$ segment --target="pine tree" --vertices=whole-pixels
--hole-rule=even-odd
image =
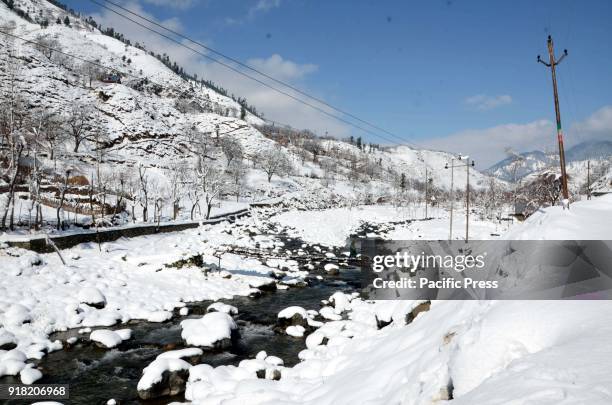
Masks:
[[[356,146],[360,149],[362,149],[362,138],[360,137],[358,137],[356,141]]]
[[[69,27],[70,25],[70,20],[68,16],[66,16],[63,21],[65,25]]]
[[[400,189],[403,191],[405,191],[406,187],[406,177],[404,173],[401,174],[400,183]]]

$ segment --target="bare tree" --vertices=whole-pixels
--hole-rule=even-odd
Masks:
[[[86,60],[79,68],[80,73],[83,77],[83,78],[87,80],[90,88],[92,87],[92,82],[98,78],[102,73],[100,68],[95,64]]]
[[[172,203],[173,213],[173,220],[176,220],[180,210],[180,201],[184,196],[187,168],[186,164],[181,161],[170,165],[170,166],[165,172],[169,182],[168,193],[168,200]]]
[[[47,59],[51,60],[57,50],[61,51],[61,45],[59,41],[54,38],[50,38],[47,36],[41,34],[36,37],[36,41],[35,48],[44,55]]]
[[[6,221],[10,213],[9,227],[14,230],[14,213],[15,191],[21,168],[20,160],[27,145],[25,136],[24,125],[26,118],[25,103],[20,92],[21,66],[9,46],[9,51],[3,59],[4,87],[0,95],[0,131],[2,138],[0,162],[4,161],[6,169],[2,176],[9,185],[4,210],[0,224],[0,229],[6,229]]]
[[[143,222],[148,222],[148,215],[149,193],[149,188],[150,184],[148,176],[146,172],[147,169],[143,166],[139,164],[138,169],[139,188],[138,201],[142,208],[143,212]]]
[[[312,158],[314,163],[316,163],[318,159],[318,157],[321,153],[322,151],[322,147],[320,142],[316,139],[312,138],[313,139],[306,139],[304,142],[304,149],[312,154],[313,158]]]
[[[272,176],[277,175],[288,174],[292,168],[291,163],[286,155],[280,147],[271,147],[264,150],[258,157],[260,166],[267,175],[268,182],[271,182]]]
[[[69,179],[71,171],[70,169],[66,169],[64,180],[60,185],[59,189],[60,193],[58,205],[56,209],[57,226],[57,230],[64,230],[64,222],[62,218],[63,217],[62,212],[66,193],[69,187]]]
[[[214,200],[220,195],[224,188],[225,183],[225,179],[222,171],[217,168],[213,165],[213,162],[202,159],[198,159],[196,164],[195,171],[196,176],[205,205],[205,218],[209,219]]]
[[[73,152],[77,153],[80,146],[87,136],[89,109],[85,106],[81,104],[75,104],[64,119],[67,127],[67,131],[74,144]]]
[[[242,160],[235,160],[229,165],[228,171],[229,177],[231,181],[232,190],[236,197],[236,201],[238,202],[244,185],[246,173],[246,168]]]
[[[241,160],[243,156],[243,149],[240,143],[231,137],[225,136],[220,141],[221,148],[223,152],[226,157],[227,163],[228,168],[232,162],[236,159]]]

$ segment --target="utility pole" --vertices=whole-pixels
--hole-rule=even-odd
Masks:
[[[427,219],[428,209],[428,169],[426,165],[425,172],[425,219]]]
[[[587,163],[587,200],[590,200],[591,198],[591,192],[590,173],[590,160],[588,160]]]
[[[470,197],[469,174],[469,169],[470,165],[468,156],[466,156],[466,173],[467,177],[466,186],[466,230],[465,241],[468,242],[469,236],[469,223],[470,201]],[[472,159],[472,166],[474,166],[474,162]]]
[[[553,43],[552,37],[549,34],[547,42],[549,57],[549,63],[544,62],[538,54],[537,61],[543,64],[551,69],[553,88],[556,119],[560,161],[561,173],[562,189],[564,200],[565,200],[564,205],[569,202],[569,196],[567,182],[567,178],[565,157],[562,128],[561,123],[556,76],[556,66],[560,64],[561,62],[568,54],[567,50],[565,48],[563,55],[557,60],[555,59]]]
[[[469,194],[470,196],[469,187],[469,170],[470,164],[473,168],[475,164],[472,159],[471,164],[468,156],[459,156],[458,160],[466,159],[466,172],[467,176],[466,183],[466,228],[465,241],[468,242],[469,238]],[[456,167],[462,167],[462,165],[453,165],[455,158],[451,158],[451,166],[447,162],[444,168],[447,169],[451,168],[451,202],[450,223],[449,240],[452,240],[453,209],[453,199],[454,201],[453,192],[453,169]]]
[[[452,240],[453,214],[454,196],[454,187],[453,183],[454,171],[454,167],[453,163],[455,158],[451,158],[451,188],[450,199],[451,197],[450,206],[450,225],[449,236],[449,240]]]

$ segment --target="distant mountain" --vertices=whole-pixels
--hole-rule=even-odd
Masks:
[[[522,163],[517,163],[513,165],[516,159],[511,156],[493,165],[484,172],[503,180],[510,181],[519,180],[533,173],[540,171],[545,168],[558,164],[558,153],[545,153],[541,151],[522,152],[520,156],[524,159]],[[612,159],[612,141],[588,141],[576,145],[566,150],[566,159],[569,164],[590,160],[600,160],[608,158]]]
[[[609,157],[612,157],[612,141],[593,141],[589,142],[585,142],[578,144],[566,151],[566,157],[569,162],[586,160],[589,159],[601,159]]]

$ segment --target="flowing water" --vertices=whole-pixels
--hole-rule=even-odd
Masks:
[[[132,329],[132,338],[115,349],[105,350],[95,347],[84,339],[71,348],[50,353],[38,363],[44,375],[38,384],[70,384],[70,400],[60,401],[65,404],[93,405],[106,403],[107,399],[114,398],[121,404],[142,404],[155,405],[184,400],[181,396],[167,397],[155,400],[143,401],[138,399],[136,387],[144,368],[165,350],[185,348],[181,335],[180,322],[186,318],[203,316],[210,301],[189,304],[190,314],[184,317],[178,316],[164,323],[155,323],[135,321],[116,327]],[[286,367],[298,363],[298,353],[305,348],[304,340],[277,333],[274,330],[278,312],[287,307],[296,305],[309,309],[319,309],[321,300],[326,299],[336,291],[353,291],[359,287],[360,277],[359,268],[343,268],[338,276],[325,276],[323,280],[312,279],[308,287],[268,292],[257,298],[240,297],[222,301],[238,308],[240,313],[234,317],[239,327],[240,338],[231,350],[204,354],[201,362],[215,366],[224,365],[237,365],[241,360],[254,357],[261,350],[284,359]],[[70,336],[79,336],[75,330],[54,335],[50,338],[64,340]],[[17,379],[3,378],[0,383],[19,383]],[[15,404],[24,402],[8,402]]]

